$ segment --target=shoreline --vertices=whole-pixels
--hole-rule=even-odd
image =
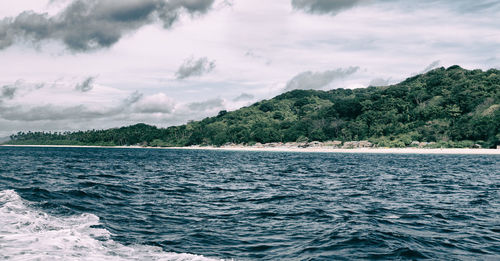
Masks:
[[[340,153],[363,154],[452,154],[475,155],[500,155],[500,149],[482,149],[460,148],[354,148],[350,149],[315,147],[302,148],[288,147],[251,147],[241,146],[219,147],[208,146],[204,147],[154,147],[132,146],[93,146],[71,145],[0,145],[0,147],[25,147],[48,148],[103,148],[118,149],[122,148],[135,149],[145,149],[186,150],[205,150],[228,151],[244,151],[267,152],[283,152],[328,153]]]

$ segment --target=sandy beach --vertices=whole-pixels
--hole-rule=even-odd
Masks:
[[[500,149],[482,149],[460,148],[439,148],[435,149],[425,148],[358,148],[346,149],[336,148],[314,147],[303,148],[285,147],[259,147],[237,146],[218,147],[208,146],[176,147],[153,147],[131,146],[94,146],[50,145],[0,145],[4,147],[57,147],[80,148],[121,148],[144,149],[164,149],[203,150],[236,151],[256,151],[279,152],[295,152],[318,153],[361,153],[384,154],[459,154],[482,155],[500,155]]]
[[[333,148],[335,149],[318,147],[302,148],[279,147],[267,148],[262,148],[238,146],[232,147],[181,147],[169,148],[172,149],[188,149],[211,150],[236,151],[258,151],[281,152],[307,152],[311,153],[315,152],[320,153],[363,153],[386,154],[473,154],[496,155],[500,155],[500,149],[480,149],[458,148],[426,149],[428,148],[357,148],[349,149]]]

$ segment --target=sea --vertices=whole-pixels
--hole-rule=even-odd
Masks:
[[[119,148],[60,148],[0,147],[0,260],[174,260],[178,261],[207,260],[500,260],[500,155],[355,154],[341,153],[265,152]]]

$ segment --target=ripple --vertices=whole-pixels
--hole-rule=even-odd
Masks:
[[[8,246],[8,252],[0,251],[0,258],[15,259],[24,250],[27,259],[60,258],[65,248],[73,259],[150,260],[204,260],[203,256],[241,260],[348,260],[381,259],[495,260],[500,258],[500,192],[500,168],[498,156],[454,155],[400,155],[297,153],[228,152],[214,151],[48,148],[0,148],[0,212],[0,241],[1,247]],[[173,253],[193,253],[197,256]]]

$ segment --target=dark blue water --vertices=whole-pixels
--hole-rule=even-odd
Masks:
[[[0,258],[23,258],[100,260],[205,260],[209,258],[244,260],[328,260],[393,259],[500,260],[500,157],[483,155],[399,155],[204,151],[186,150],[60,148],[14,148],[0,147]]]

